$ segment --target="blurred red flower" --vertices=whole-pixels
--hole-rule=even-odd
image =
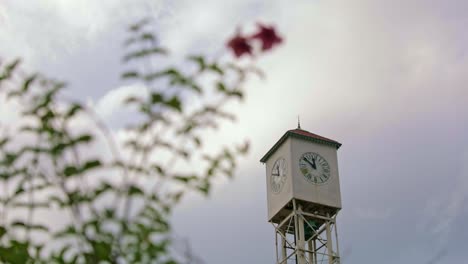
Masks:
[[[242,36],[238,33],[233,38],[228,41],[227,45],[234,53],[236,57],[240,57],[245,54],[252,54],[252,47],[249,42],[247,38]]]
[[[260,23],[258,23],[258,28],[259,26],[258,32],[251,37],[251,38],[260,40],[262,43],[262,50],[265,51],[270,49],[274,46],[281,43],[284,40],[279,36],[278,36],[273,26],[266,26]]]

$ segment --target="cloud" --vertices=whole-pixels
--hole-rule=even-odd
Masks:
[[[140,0],[132,1],[128,0],[120,1],[107,0],[99,1],[88,0],[78,1],[55,0],[35,1],[20,1],[4,1],[0,6],[0,24],[2,28],[0,35],[0,50],[5,53],[1,56],[20,56],[28,58],[28,64],[34,68],[39,68],[44,61],[51,60],[60,60],[66,54],[79,51],[84,46],[93,45],[95,40],[102,40],[98,38],[115,28],[124,27],[145,15],[151,15],[157,17],[162,11],[162,0]]]
[[[148,90],[144,85],[140,84],[133,84],[131,85],[123,86],[109,91],[103,96],[97,100],[95,104],[91,102],[91,104],[94,104],[93,108],[94,108],[96,112],[102,119],[107,120],[117,116],[123,112],[126,108],[128,110],[124,103],[127,98],[131,97],[135,97],[143,99],[147,98],[148,94]]]
[[[456,225],[457,219],[462,216],[466,208],[466,202],[468,198],[468,152],[465,152],[460,161],[460,173],[453,180],[452,188],[446,193],[438,193],[434,199],[430,199],[427,203],[422,222],[424,227],[423,232],[428,232],[434,236],[440,246],[445,248],[449,246],[451,235],[460,227]]]

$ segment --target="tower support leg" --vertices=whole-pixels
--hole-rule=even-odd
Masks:
[[[285,236],[286,238],[286,233],[283,234],[285,235],[281,237],[281,250],[282,248],[281,252],[282,252],[281,256],[281,260],[285,260],[287,257],[287,246]],[[285,263],[287,262],[283,262],[281,263]]]
[[[299,216],[301,215],[296,215],[298,226],[298,231],[297,250],[297,254],[298,264],[307,264],[307,262],[305,256],[305,239],[304,224],[303,217]]]
[[[292,263],[301,264],[316,264],[320,263],[339,264],[340,260],[338,248],[338,236],[336,226],[336,213],[331,217],[327,214],[314,211],[314,213],[304,212],[298,202],[294,199],[292,209],[289,213],[280,223],[274,224],[276,236],[281,238],[281,249],[278,250],[278,241],[275,243],[277,247],[277,264],[288,264]]]
[[[328,258],[328,262],[329,264],[333,264],[334,263],[333,248],[332,238],[331,231],[331,225],[329,221],[327,221],[326,224],[326,234],[327,238],[326,242]]]

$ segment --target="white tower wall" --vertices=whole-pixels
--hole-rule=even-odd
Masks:
[[[268,219],[269,221],[293,198],[292,194],[293,186],[291,179],[291,139],[287,139],[278,149],[276,152],[269,157],[266,163],[266,176],[267,191],[268,213]],[[284,158],[286,162],[286,173],[287,177],[281,192],[276,194],[272,192],[270,185],[272,169],[275,162],[280,158]]]
[[[317,143],[297,138],[290,138],[290,145],[292,152],[291,158],[292,156],[291,164],[292,172],[293,198],[321,205],[329,206],[334,208],[341,209],[341,199],[337,159],[337,152],[336,147]],[[323,157],[328,163],[330,167],[330,179],[326,182],[322,184],[313,184],[307,181],[301,172],[299,166],[299,161],[302,154],[308,152],[312,152],[317,153]]]

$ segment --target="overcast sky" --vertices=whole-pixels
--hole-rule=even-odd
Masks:
[[[258,62],[268,75],[265,81],[253,80],[248,85],[247,101],[235,108],[240,121],[222,128],[222,136],[215,138],[212,144],[250,139],[253,148],[248,157],[243,159],[235,179],[219,182],[209,200],[198,197],[186,199],[176,212],[173,222],[176,236],[188,238],[195,252],[208,264],[274,263],[274,229],[267,221],[265,167],[258,161],[286,130],[296,128],[296,116],[300,115],[303,129],[334,139],[343,144],[338,153],[343,208],[338,217],[339,242],[343,263],[384,264],[407,263],[466,263],[468,242],[468,109],[468,2],[452,0],[353,0],[295,0],[170,1],[128,0],[122,1],[8,0],[0,2],[0,57],[23,56],[29,68],[70,82],[70,94],[101,106],[103,116],[115,118],[117,91],[139,88],[122,87],[119,83],[121,45],[125,26],[143,14],[157,17],[157,32],[163,43],[175,50],[213,52],[220,49],[238,25],[252,25],[257,21],[274,23],[285,38],[284,45]],[[0,117],[8,110],[0,108]]]

